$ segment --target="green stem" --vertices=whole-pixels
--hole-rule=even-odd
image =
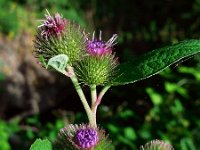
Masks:
[[[92,107],[92,111],[94,115],[95,117],[96,115],[97,109],[99,105],[100,104],[103,97],[108,90],[111,86],[105,86],[101,91],[98,96],[95,103]]]
[[[89,106],[85,96],[81,87],[75,74],[74,73],[73,68],[71,66],[67,66],[68,71],[72,74],[71,75],[70,77],[78,94],[81,101],[83,105],[89,120],[90,124],[95,127],[96,127],[96,117],[91,110],[91,108]]]
[[[91,94],[91,101],[92,107],[94,105],[97,99],[97,94],[96,85],[92,85],[90,86]]]
[[[93,105],[94,106],[97,99],[97,94],[96,85],[92,85],[90,86],[91,94],[91,106],[93,109]],[[93,112],[92,111],[93,115],[94,119],[93,117],[95,125],[96,125],[96,114]]]

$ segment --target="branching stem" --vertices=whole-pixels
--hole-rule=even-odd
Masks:
[[[99,105],[101,102],[102,98],[106,92],[107,92],[110,87],[111,86],[105,86],[101,91],[97,97],[97,94],[96,85],[94,85],[94,84],[90,86],[91,94],[91,109],[86,98],[80,85],[76,76],[72,67],[71,66],[67,66],[67,72],[64,74],[67,76],[71,79],[82,103],[88,117],[90,125],[96,128],[97,127],[96,120],[96,115],[97,109]]]
[[[92,111],[95,116],[96,116],[97,109],[99,105],[100,104],[103,97],[108,90],[111,86],[105,86],[101,91],[98,96],[96,100],[96,101],[92,107]]]
[[[68,72],[69,70],[72,75],[71,74],[70,78],[72,81],[77,92],[77,94],[78,94],[81,101],[88,117],[89,121],[92,126],[96,127],[96,117],[91,110],[91,108],[89,106],[85,96],[81,87],[76,76],[73,71],[73,68],[71,66],[67,66]]]

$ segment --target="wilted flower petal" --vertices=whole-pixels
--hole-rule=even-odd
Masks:
[[[62,18],[62,16],[58,13],[57,13],[53,16],[52,17],[48,11],[47,12],[46,16],[45,14],[46,19],[41,21],[44,22],[39,26],[38,26],[41,30],[41,36],[47,39],[51,36],[58,36],[62,33],[65,28],[66,23],[67,25],[67,20]]]
[[[36,58],[38,58],[40,63],[46,68],[46,64],[48,63],[48,60],[57,55],[63,54],[67,55],[69,59],[68,64],[72,65],[74,62],[79,61],[82,57],[86,55],[86,35],[84,31],[78,25],[73,22],[69,20],[64,19],[61,15],[57,13],[53,16],[50,15],[48,11],[47,12],[46,16],[45,14],[46,19],[41,21],[44,22],[39,27],[37,31],[37,33],[34,40],[34,46],[35,48],[34,53]]]

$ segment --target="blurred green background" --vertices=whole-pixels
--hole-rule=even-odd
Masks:
[[[60,128],[71,123],[78,123],[87,122],[87,118],[76,93],[72,86],[71,82],[62,75],[54,72],[47,71],[39,66],[32,53],[33,49],[33,41],[37,26],[41,23],[38,20],[42,19],[47,8],[51,14],[57,12],[62,13],[64,17],[75,21],[88,31],[92,33],[94,29],[103,31],[104,41],[116,33],[119,35],[117,47],[115,45],[115,50],[120,62],[128,61],[146,52],[159,47],[185,39],[195,38],[199,38],[200,34],[200,0],[151,0],[147,1],[129,0],[109,0],[105,1],[97,0],[83,0],[79,1],[71,0],[0,0],[0,150],[27,150],[35,139],[39,137],[44,138],[55,139]],[[135,84],[117,87],[112,87],[104,97],[103,102],[98,111],[98,122],[107,132],[112,140],[112,144],[119,150],[136,150],[141,145],[152,139],[161,139],[172,143],[175,149],[180,150],[200,150],[200,78],[200,56],[195,57],[180,64],[175,65],[160,74]],[[87,94],[89,97],[89,88],[83,87]]]

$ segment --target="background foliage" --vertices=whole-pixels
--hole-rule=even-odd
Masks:
[[[114,33],[119,34],[118,44],[115,49],[120,62],[134,59],[141,54],[153,49],[181,40],[193,38],[199,38],[200,32],[200,18],[199,14],[200,10],[200,0],[179,0],[175,1],[167,0],[156,1],[152,0],[147,1],[127,0],[110,0],[106,1],[96,0],[84,0],[80,1],[64,0],[45,0],[41,1],[37,0],[0,0],[0,104],[0,149],[4,150],[19,149],[19,150],[28,149],[31,143],[38,137],[53,140],[57,134],[60,128],[67,124],[76,122],[79,123],[87,121],[81,105],[71,83],[61,75],[41,69],[32,57],[32,42],[36,27],[39,24],[37,20],[43,17],[46,8],[51,12],[58,12],[62,13],[64,17],[74,20],[92,32],[92,29],[101,29],[106,40]],[[146,80],[130,85],[118,87],[113,87],[107,94],[103,100],[103,104],[100,108],[98,114],[98,123],[102,125],[110,135],[114,146],[121,150],[137,149],[141,145],[152,139],[162,139],[170,142],[174,145],[175,149],[186,150],[196,150],[200,149],[200,116],[199,112],[200,102],[200,65],[199,56],[178,65],[175,65],[156,76]],[[85,87],[86,92],[89,90]]]

